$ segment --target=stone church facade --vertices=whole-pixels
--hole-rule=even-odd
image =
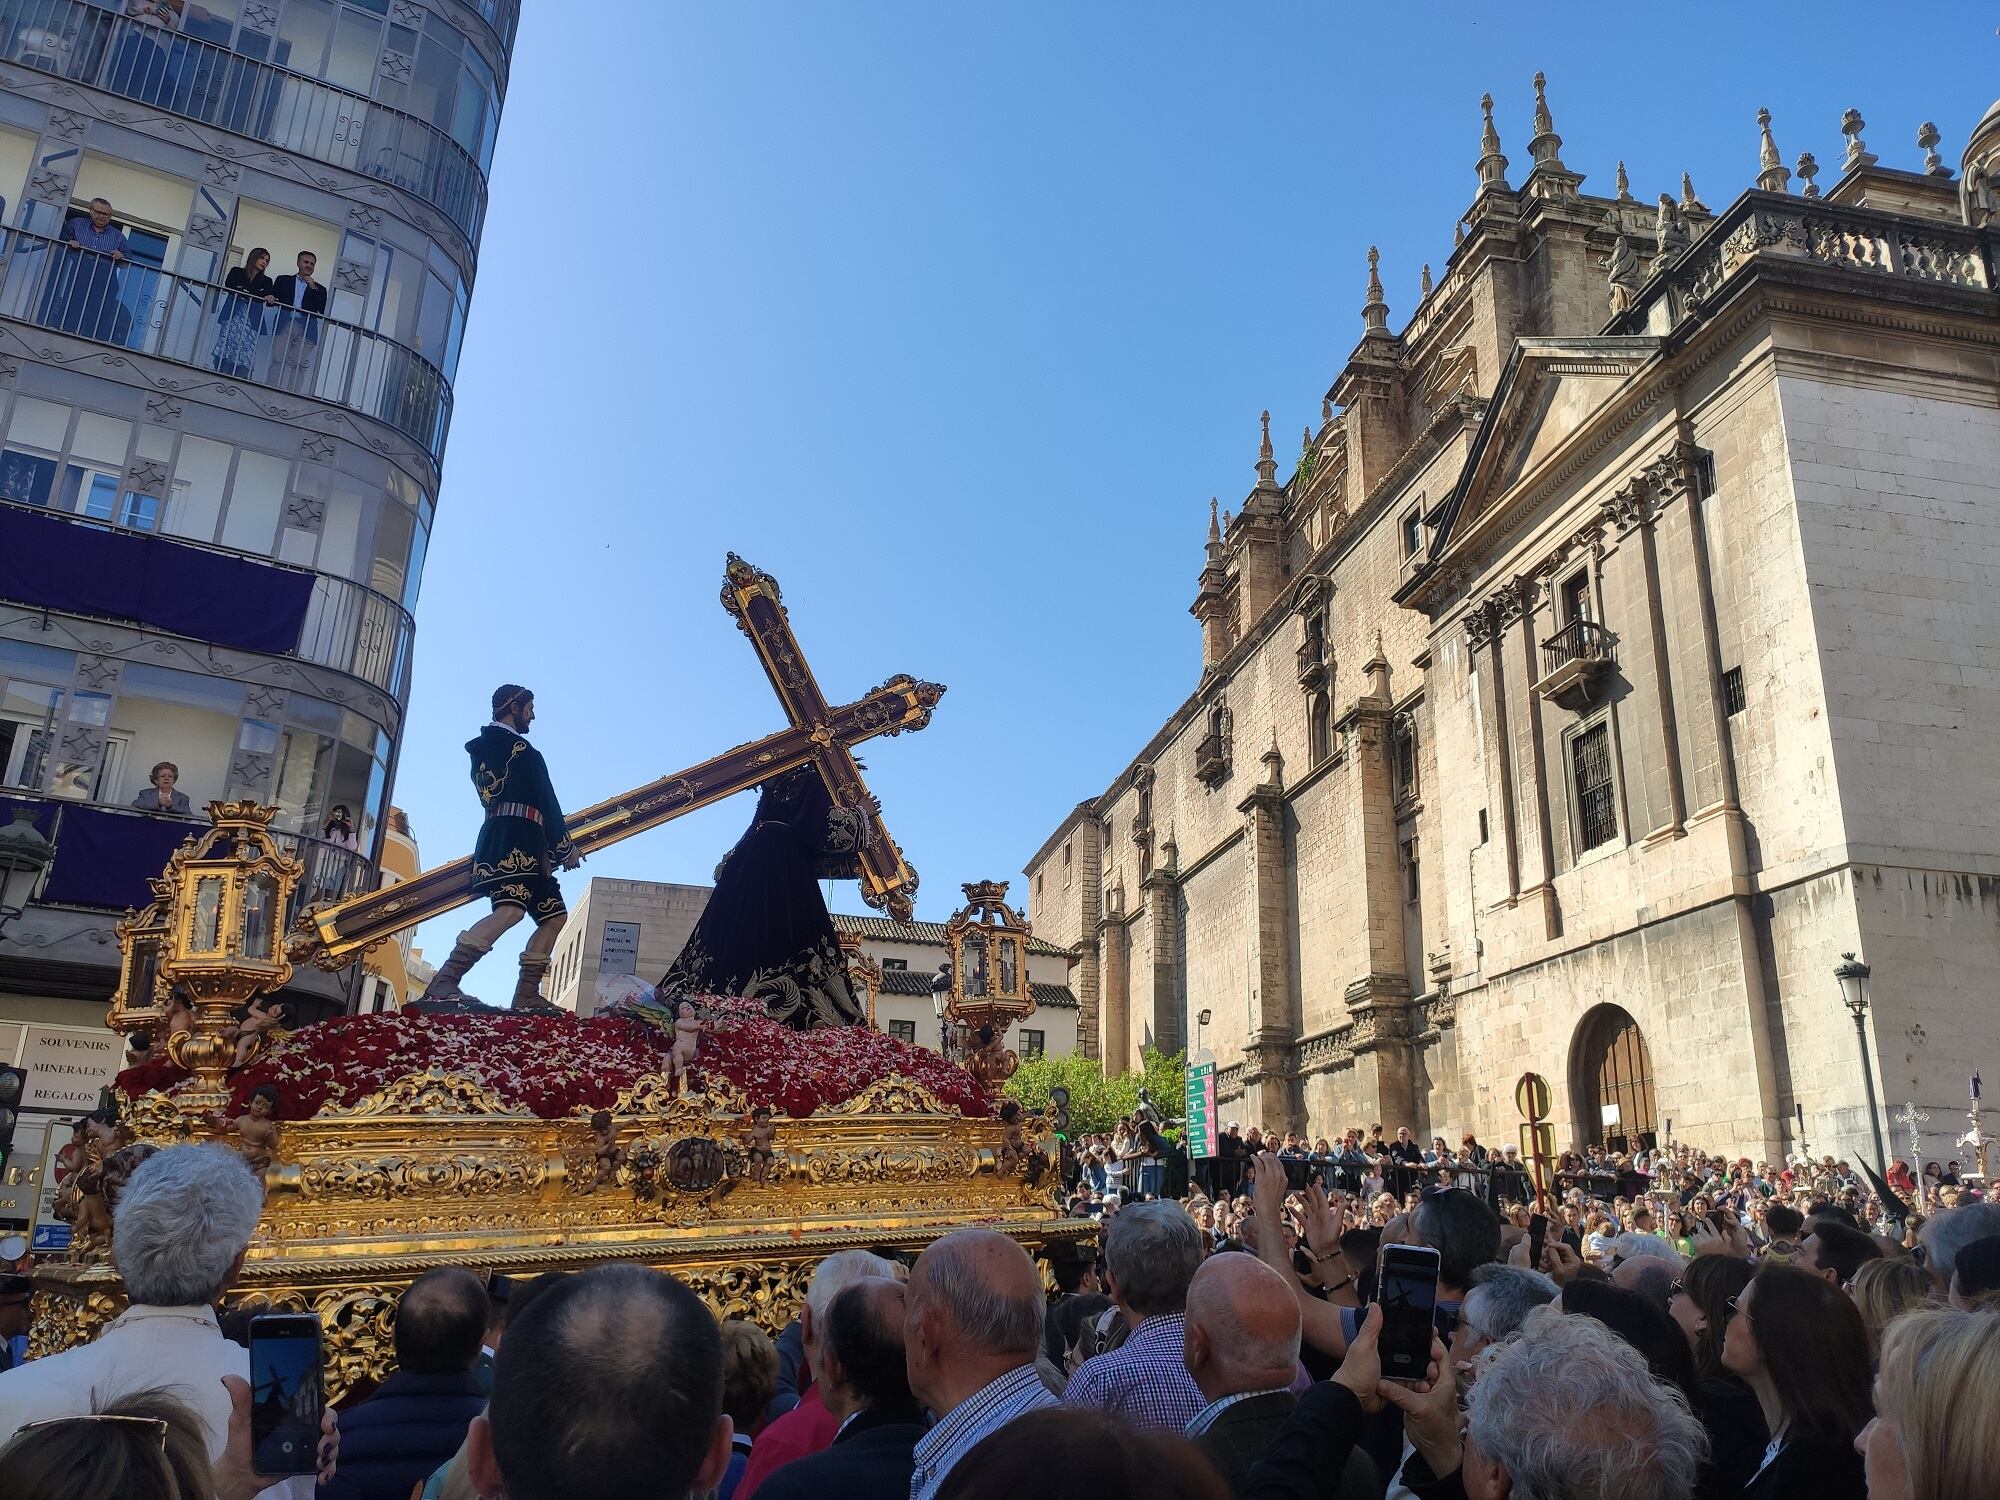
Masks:
[[[1105,789],[1076,806],[1026,866],[1036,935],[1073,948],[1083,1034],[1113,1070],[1136,1067],[1141,1046],[1212,1048],[1228,1116],[1328,1135],[1354,1124],[1514,1140],[1514,1081],[1530,1069],[1550,1080],[1558,1144],[1652,1133],[1767,1157],[1808,1146],[1872,1160],[1862,1066],[1864,1045],[1886,1112],[1910,1098],[1938,1121],[1926,1153],[1950,1158],[1974,1066],[2000,1077],[2000,226],[2000,103],[1985,114],[1954,173],[1926,125],[1915,171],[1878,162],[1852,110],[1839,180],[1822,190],[1810,154],[1788,171],[1762,114],[1757,186],[1713,213],[1688,184],[1654,202],[1588,195],[1566,167],[1539,77],[1528,171],[1513,185],[1487,100],[1476,193],[1449,261],[1400,332],[1392,330],[1372,252],[1362,331],[1285,483],[1266,429],[1248,496],[1210,527],[1192,610],[1202,637],[1198,685]],[[1849,952],[1873,968],[1861,1034],[1832,974]]]

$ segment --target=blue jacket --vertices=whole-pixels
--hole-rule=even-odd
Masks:
[[[335,1477],[318,1488],[319,1500],[407,1500],[415,1487],[456,1454],[470,1424],[487,1403],[476,1372],[419,1375],[400,1371],[388,1377],[369,1399],[339,1415],[340,1447]]]

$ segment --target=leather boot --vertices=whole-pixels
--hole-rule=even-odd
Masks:
[[[453,949],[447,958],[438,968],[419,1001],[464,1001],[468,999],[459,988],[459,981],[490,948],[475,944],[469,931],[459,934]]]
[[[541,993],[541,980],[551,964],[551,955],[523,952],[520,958],[520,971],[511,1006],[517,1011],[562,1014],[562,1009],[548,1001]]]

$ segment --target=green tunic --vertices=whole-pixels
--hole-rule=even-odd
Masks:
[[[520,735],[490,722],[465,746],[471,758],[471,778],[487,814],[472,855],[474,888],[498,906],[509,903],[525,908],[538,922],[564,914],[566,908],[554,872],[573,853],[565,821],[541,754]]]

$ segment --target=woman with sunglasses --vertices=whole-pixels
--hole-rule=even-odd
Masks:
[[[1753,1500],[1780,1500],[1810,1495],[1816,1500],[1866,1500],[1866,1483],[1854,1440],[1872,1417],[1868,1347],[1862,1316],[1842,1291],[1813,1274],[1785,1265],[1762,1269],[1733,1300],[1722,1355],[1723,1367],[1741,1378],[1755,1392],[1771,1437],[1757,1472],[1742,1493]]]
[[[1710,1439],[1711,1457],[1700,1469],[1696,1493],[1700,1500],[1739,1495],[1761,1461],[1769,1436],[1757,1397],[1748,1385],[1722,1365],[1722,1350],[1730,1317],[1729,1304],[1749,1283],[1754,1273],[1750,1263],[1730,1256],[1712,1254],[1694,1258],[1671,1287],[1668,1311],[1688,1342],[1695,1368],[1694,1407]]]
[[[101,1413],[28,1422],[0,1452],[0,1492],[12,1500],[205,1500],[218,1494],[200,1421],[187,1407],[164,1392],[151,1390],[121,1399]]]

